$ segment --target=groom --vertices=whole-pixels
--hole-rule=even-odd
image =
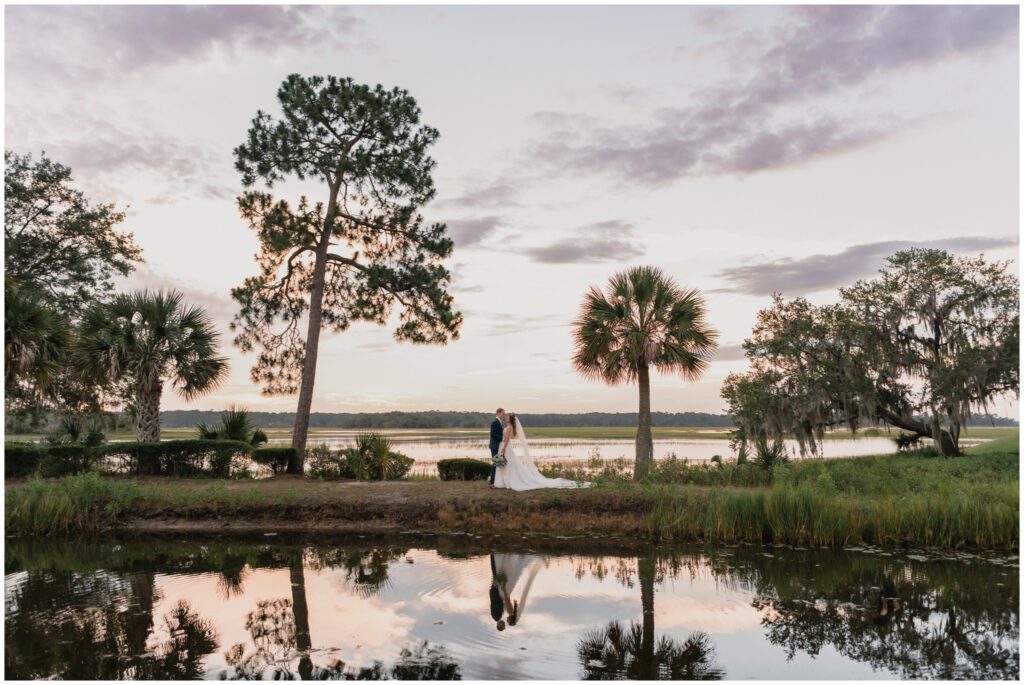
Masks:
[[[490,427],[490,435],[489,446],[492,462],[490,470],[489,481],[490,486],[494,487],[496,472],[496,466],[494,462],[500,448],[503,438],[503,421],[505,414],[504,408],[498,408]]]

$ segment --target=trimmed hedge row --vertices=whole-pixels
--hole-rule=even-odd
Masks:
[[[119,471],[135,475],[157,475],[187,477],[206,476],[225,478],[231,475],[232,463],[236,456],[249,457],[254,449],[246,442],[223,440],[173,440],[156,443],[129,442],[111,444],[105,448],[106,455],[120,460]]]
[[[468,458],[441,459],[437,464],[438,471],[441,479],[445,481],[460,480],[488,480],[490,475],[491,463],[480,460]]]
[[[5,443],[4,450],[4,466],[5,478],[11,478],[26,477],[36,472],[44,455],[45,451],[30,443]]]
[[[295,460],[296,451],[290,447],[272,447],[255,449],[245,442],[220,440],[174,440],[156,443],[124,442],[98,447],[86,447],[78,445],[37,445],[26,443],[6,443],[4,449],[5,477],[27,477],[37,473],[44,477],[57,477],[91,470],[105,460],[114,460],[112,471],[134,475],[156,475],[189,477],[206,476],[225,478],[240,472],[246,467],[247,460],[269,467],[275,475],[285,472],[289,463]]]
[[[257,463],[269,467],[275,475],[283,474],[288,470],[289,466],[297,462],[297,450],[293,447],[267,447],[252,450],[251,457]]]

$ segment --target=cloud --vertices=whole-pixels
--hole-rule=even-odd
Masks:
[[[446,222],[448,233],[458,247],[465,247],[479,244],[485,239],[493,235],[501,223],[500,219],[494,215],[474,218],[455,219]]]
[[[793,296],[851,284],[858,279],[873,276],[884,264],[884,259],[897,251],[914,247],[941,249],[964,253],[975,253],[987,250],[1015,247],[1019,243],[1016,237],[995,238],[989,237],[964,237],[922,242],[902,241],[886,241],[853,246],[835,254],[820,254],[798,259],[787,258],[728,268],[719,272],[718,276],[732,285],[713,292],[735,292],[753,295],[767,295],[778,292]]]
[[[556,317],[544,316],[528,316],[505,314],[492,314],[487,317],[494,320],[482,334],[486,336],[498,336],[514,334],[530,331],[570,327],[571,323],[557,321]]]
[[[93,77],[121,78],[128,74],[208,56],[214,50],[233,55],[240,49],[258,50],[262,53],[288,47],[305,47],[316,43],[335,50],[343,47],[337,38],[351,35],[359,26],[360,20],[343,8],[259,5],[36,6],[23,5],[6,7],[6,28],[8,72],[26,70],[67,78],[88,74]]]
[[[720,345],[715,352],[711,361],[722,361],[727,362],[744,360],[746,357],[741,343],[733,343],[735,344]]]
[[[531,162],[558,167],[564,171],[608,173],[625,180],[646,183],[666,183],[685,176],[748,173],[779,168],[869,145],[901,132],[917,122],[885,115],[852,111],[830,112],[815,100],[863,85],[884,74],[978,52],[1012,42],[1016,37],[1017,7],[949,6],[810,6],[793,9],[790,21],[775,32],[751,64],[757,65],[746,78],[724,81],[696,92],[690,105],[661,110],[653,121],[630,127],[591,127],[581,134],[571,117],[545,112],[533,120],[549,132],[531,147]],[[744,34],[736,48],[751,45],[751,38]]]
[[[627,260],[644,254],[644,248],[635,234],[633,225],[620,220],[610,220],[583,226],[576,230],[574,235],[544,246],[523,248],[520,252],[538,262],[551,264],[590,263]]]
[[[19,114],[18,123],[8,126],[7,144],[20,151],[36,154],[44,150],[48,157],[71,168],[76,181],[105,198],[125,199],[124,180],[128,178],[150,180],[162,190],[156,197],[145,198],[148,203],[163,204],[174,201],[184,195],[222,200],[234,197],[238,189],[216,181],[232,168],[228,157],[220,158],[202,146],[190,143],[151,127],[143,130],[137,126],[122,126],[81,113],[52,113],[45,122]]]
[[[492,184],[480,187],[467,191],[460,195],[452,197],[438,199],[435,204],[440,207],[479,208],[519,206],[515,199],[518,193],[518,188],[509,182],[497,182]]]
[[[200,306],[205,309],[208,315],[217,322],[223,324],[225,328],[237,311],[237,305],[228,293],[217,292],[190,285],[179,279],[157,270],[146,264],[141,264],[127,276],[118,278],[119,290],[125,292],[143,290],[157,291],[176,290],[183,294],[187,303]]]

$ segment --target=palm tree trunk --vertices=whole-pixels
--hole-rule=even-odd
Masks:
[[[159,414],[162,391],[162,383],[157,383],[152,386],[140,385],[136,394],[137,409],[136,420],[136,434],[138,442],[159,442],[161,438],[160,419]]]
[[[654,583],[656,572],[655,560],[653,556],[641,556],[638,560],[638,572],[641,591],[642,614],[641,666],[642,680],[658,680],[656,669],[654,650],[655,636],[654,609]]]
[[[317,249],[313,273],[313,285],[310,297],[310,305],[303,371],[293,433],[292,447],[297,451],[296,464],[289,464],[288,473],[303,473],[304,460],[317,364],[319,340],[321,330],[322,312],[322,304],[325,287],[325,278],[329,241],[325,235]]]
[[[650,473],[653,463],[653,440],[651,430],[650,388],[649,368],[644,363],[638,370],[639,404],[638,426],[635,445],[636,451],[634,473],[633,479],[638,481]]]
[[[309,680],[312,674],[312,662],[309,653],[311,646],[308,607],[306,596],[303,560],[303,550],[301,549],[294,555],[290,563],[290,575],[293,609],[296,625],[296,647],[301,653],[298,671],[303,680]]]

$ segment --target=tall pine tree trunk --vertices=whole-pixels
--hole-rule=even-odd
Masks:
[[[311,637],[309,625],[309,616],[305,585],[303,558],[303,551],[301,547],[298,552],[293,555],[290,564],[290,575],[293,611],[296,625],[296,646],[300,654],[298,670],[303,680],[307,680],[311,678],[313,668],[309,651],[311,647]]]
[[[638,370],[639,406],[638,426],[635,444],[636,454],[633,480],[639,480],[650,473],[653,463],[653,441],[651,429],[650,388],[649,368],[644,363]]]
[[[136,433],[138,442],[159,442],[161,438],[160,419],[159,414],[162,391],[162,382],[154,385],[139,384],[136,394]]]
[[[328,258],[329,240],[330,232],[326,229],[317,248],[313,274],[313,285],[310,297],[310,304],[303,370],[293,433],[292,447],[297,451],[296,463],[289,464],[288,472],[302,474],[304,470],[304,455],[307,439],[317,363],[322,317],[322,304],[325,287],[325,275]]]

